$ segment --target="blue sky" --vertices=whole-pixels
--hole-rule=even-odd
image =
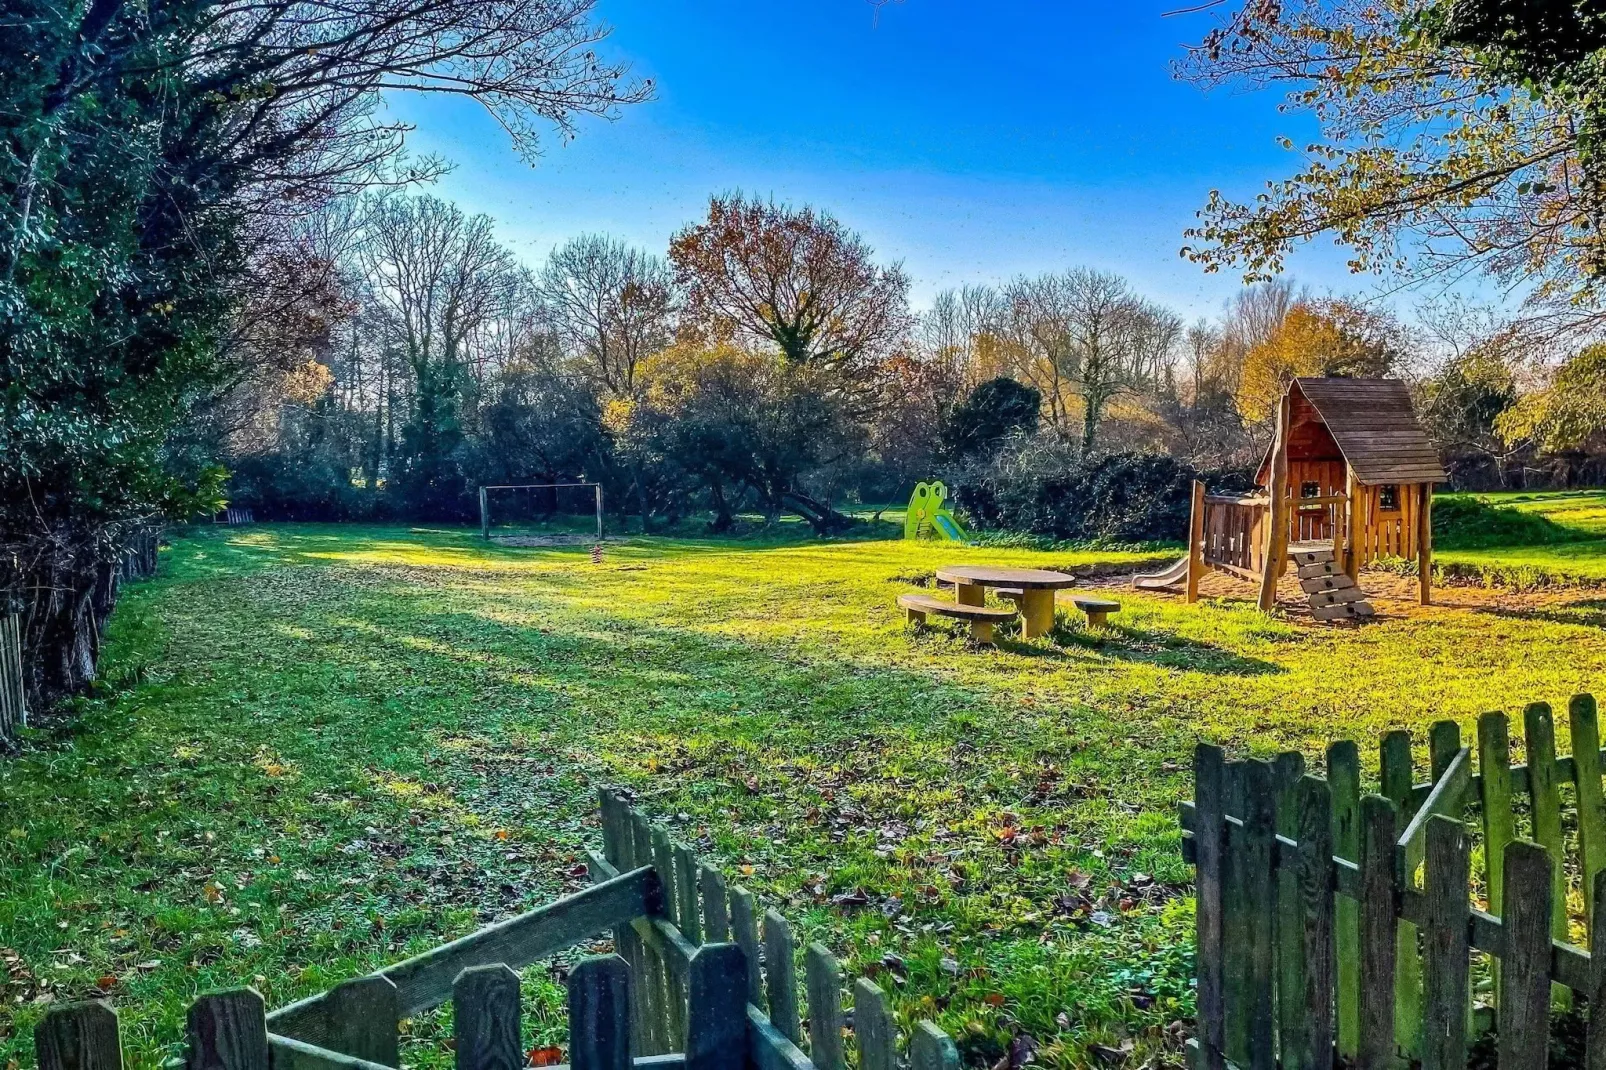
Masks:
[[[435,191],[496,220],[501,237],[532,265],[571,235],[602,230],[662,253],[672,232],[702,214],[710,193],[739,189],[826,209],[863,234],[884,259],[904,261],[919,306],[941,288],[1084,264],[1120,272],[1148,294],[1190,315],[1214,313],[1239,285],[1233,276],[1209,276],[1177,256],[1183,232],[1213,187],[1243,198],[1298,167],[1298,158],[1277,146],[1279,134],[1303,143],[1316,132],[1307,116],[1279,113],[1275,95],[1201,91],[1173,79],[1168,65],[1211,25],[1208,15],[1163,16],[1189,0],[905,0],[877,10],[864,0],[600,0],[600,13],[616,29],[605,49],[657,83],[657,100],[629,109],[618,122],[587,121],[574,142],[551,138],[534,168],[515,156],[501,130],[469,102],[409,98],[391,101],[392,114],[417,124],[412,150],[442,155],[456,166]],[[1347,276],[1341,251],[1323,244],[1296,255],[1290,273],[1319,292],[1371,290],[1374,280]]]

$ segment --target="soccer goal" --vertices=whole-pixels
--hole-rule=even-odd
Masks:
[[[487,539],[527,545],[555,545],[603,540],[604,536],[604,503],[602,485],[590,482],[481,486],[479,496],[482,536]]]

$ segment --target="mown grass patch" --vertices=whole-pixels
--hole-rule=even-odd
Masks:
[[[1053,638],[974,652],[956,632],[908,630],[894,600],[945,562],[969,560],[1087,570],[1153,559],[1113,552],[1017,550],[872,542],[634,540],[610,544],[600,567],[581,549],[490,548],[465,532],[370,528],[264,527],[193,532],[164,553],[161,577],[132,589],[114,618],[105,688],[0,770],[0,946],[13,949],[0,1015],[0,1057],[32,1064],[28,1033],[45,999],[106,992],[123,1010],[130,1055],[144,1067],[173,1052],[185,1004],[199,989],[254,981],[275,1006],[581,884],[580,850],[596,841],[594,786],[616,782],[816,938],[889,988],[904,1019],[933,1016],[956,1036],[973,1064],[995,1061],[1018,1032],[1031,1036],[1044,1065],[1102,1065],[1095,1046],[1178,1063],[1178,1023],[1191,1015],[1189,874],[1179,858],[1174,804],[1188,794],[1190,749],[1203,738],[1256,754],[1295,746],[1314,758],[1329,739],[1410,727],[1599,686],[1606,645],[1593,617],[1442,609],[1357,629],[1311,629],[1256,613],[1250,605],[1125,594],[1116,628],[1092,633],[1066,612]],[[558,971],[530,971],[533,1040],[560,1036]],[[434,1018],[412,1027],[431,1041],[445,1026]]]

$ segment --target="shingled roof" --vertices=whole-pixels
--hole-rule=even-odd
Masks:
[[[1297,378],[1291,388],[1299,390],[1319,414],[1359,481],[1366,485],[1436,482],[1449,480],[1436,451],[1417,418],[1405,383],[1391,379]]]

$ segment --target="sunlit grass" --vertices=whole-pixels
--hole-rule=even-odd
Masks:
[[[583,547],[530,550],[491,546],[458,529],[267,527],[195,531],[164,553],[160,578],[132,589],[115,615],[104,688],[70,726],[39,733],[23,758],[0,765],[0,944],[19,953],[0,1012],[0,1057],[32,1064],[28,1035],[41,998],[108,993],[123,1011],[131,1058],[144,1067],[173,1052],[186,1003],[198,989],[254,982],[275,1006],[581,884],[580,849],[597,841],[592,794],[597,783],[627,784],[646,808],[844,957],[851,973],[876,975],[906,1020],[932,1016],[957,1036],[971,1063],[994,1062],[1015,1030],[1035,1036],[1045,1065],[1099,1065],[1090,1043],[1180,1059],[1169,1024],[1191,1014],[1189,872],[1178,859],[1174,804],[1189,793],[1190,749],[1203,738],[1245,754],[1297,747],[1314,760],[1329,740],[1427,724],[1597,687],[1606,661],[1599,610],[1583,605],[1539,613],[1443,608],[1359,628],[1314,628],[1260,615],[1245,601],[1201,603],[1123,592],[1114,630],[1089,633],[1067,607],[1053,641],[1004,640],[998,650],[972,650],[957,633],[908,631],[894,602],[944,562],[978,561],[1075,569],[1133,567],[1139,555],[986,549],[893,542],[630,540],[610,543],[599,567]],[[555,978],[537,969],[528,976],[535,1040],[562,1036]],[[418,1023],[411,1057],[443,1060],[434,1019]]]
[[[1606,582],[1606,489],[1566,491],[1496,492],[1471,495],[1495,505],[1538,515],[1585,536],[1582,541],[1535,546],[1505,546],[1483,549],[1439,550],[1435,557],[1441,562],[1507,585],[1528,586],[1574,582],[1596,585]]]

